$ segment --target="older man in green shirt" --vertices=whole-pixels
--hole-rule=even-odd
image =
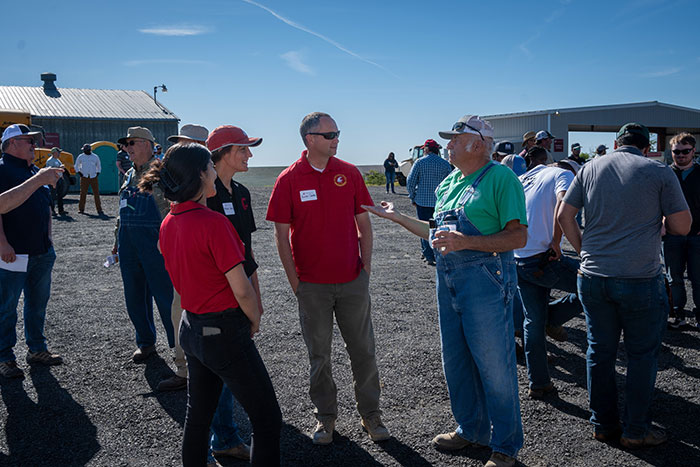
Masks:
[[[451,131],[439,132],[440,136],[451,141],[447,146],[450,161],[457,169],[442,182],[436,191],[437,201],[433,221],[427,222],[407,217],[395,210],[392,203],[382,202],[380,207],[362,206],[367,210],[397,223],[418,236],[431,239],[437,262],[437,293],[444,369],[453,412],[458,425],[454,431],[436,436],[432,442],[438,449],[455,450],[470,446],[489,445],[493,451],[486,467],[512,466],[523,443],[523,434],[520,414],[512,313],[512,305],[517,286],[517,277],[512,250],[525,246],[527,238],[527,219],[523,189],[515,174],[507,167],[490,161],[493,147],[493,128],[478,116],[466,115],[455,123]]]

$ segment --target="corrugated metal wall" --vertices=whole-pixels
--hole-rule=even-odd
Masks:
[[[32,124],[41,126],[47,133],[58,133],[60,138],[60,147],[66,151],[71,152],[76,159],[80,153],[83,144],[104,141],[116,143],[118,139],[126,136],[128,128],[134,126],[143,126],[150,129],[156,141],[166,148],[170,145],[167,141],[168,136],[178,134],[178,120],[164,121],[141,121],[137,120],[129,121],[110,120],[66,119],[32,117]],[[80,191],[77,184],[70,187],[70,191]]]
[[[100,141],[108,141],[116,143],[118,139],[125,136],[129,127],[136,126],[143,126],[150,129],[158,143],[167,148],[167,137],[178,133],[178,121],[126,121],[104,120],[74,119],[61,119],[33,117],[33,124],[41,126],[48,133],[58,133],[60,137],[60,144],[61,148],[74,154],[75,158],[80,153],[82,144]]]

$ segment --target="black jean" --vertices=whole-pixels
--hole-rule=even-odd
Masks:
[[[230,309],[222,312],[199,314],[184,312],[180,328],[180,342],[187,358],[189,376],[188,383],[188,399],[183,442],[183,463],[184,467],[197,466],[206,466],[207,452],[209,446],[210,426],[224,383],[228,387],[247,413],[250,419],[253,431],[251,446],[251,464],[268,466],[280,464],[280,445],[281,413],[273,386],[264,364],[250,335],[250,321],[240,309]]]

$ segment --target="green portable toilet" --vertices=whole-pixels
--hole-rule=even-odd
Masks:
[[[91,143],[92,152],[96,154],[100,158],[101,168],[102,170],[98,178],[99,186],[101,194],[110,194],[117,193],[119,189],[119,181],[118,172],[116,166],[116,158],[118,150],[117,146],[113,143],[105,141]]]

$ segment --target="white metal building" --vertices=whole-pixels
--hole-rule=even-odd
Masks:
[[[650,132],[658,135],[658,152],[669,153],[668,142],[675,134],[685,131],[694,134],[700,141],[700,110],[655,101],[647,102],[587,107],[567,108],[484,116],[494,127],[496,141],[509,140],[519,147],[524,134],[529,131],[547,130],[556,137],[552,145],[552,156],[556,161],[568,157],[569,151],[568,131],[617,132],[622,125],[629,122],[638,122],[648,127]]]

